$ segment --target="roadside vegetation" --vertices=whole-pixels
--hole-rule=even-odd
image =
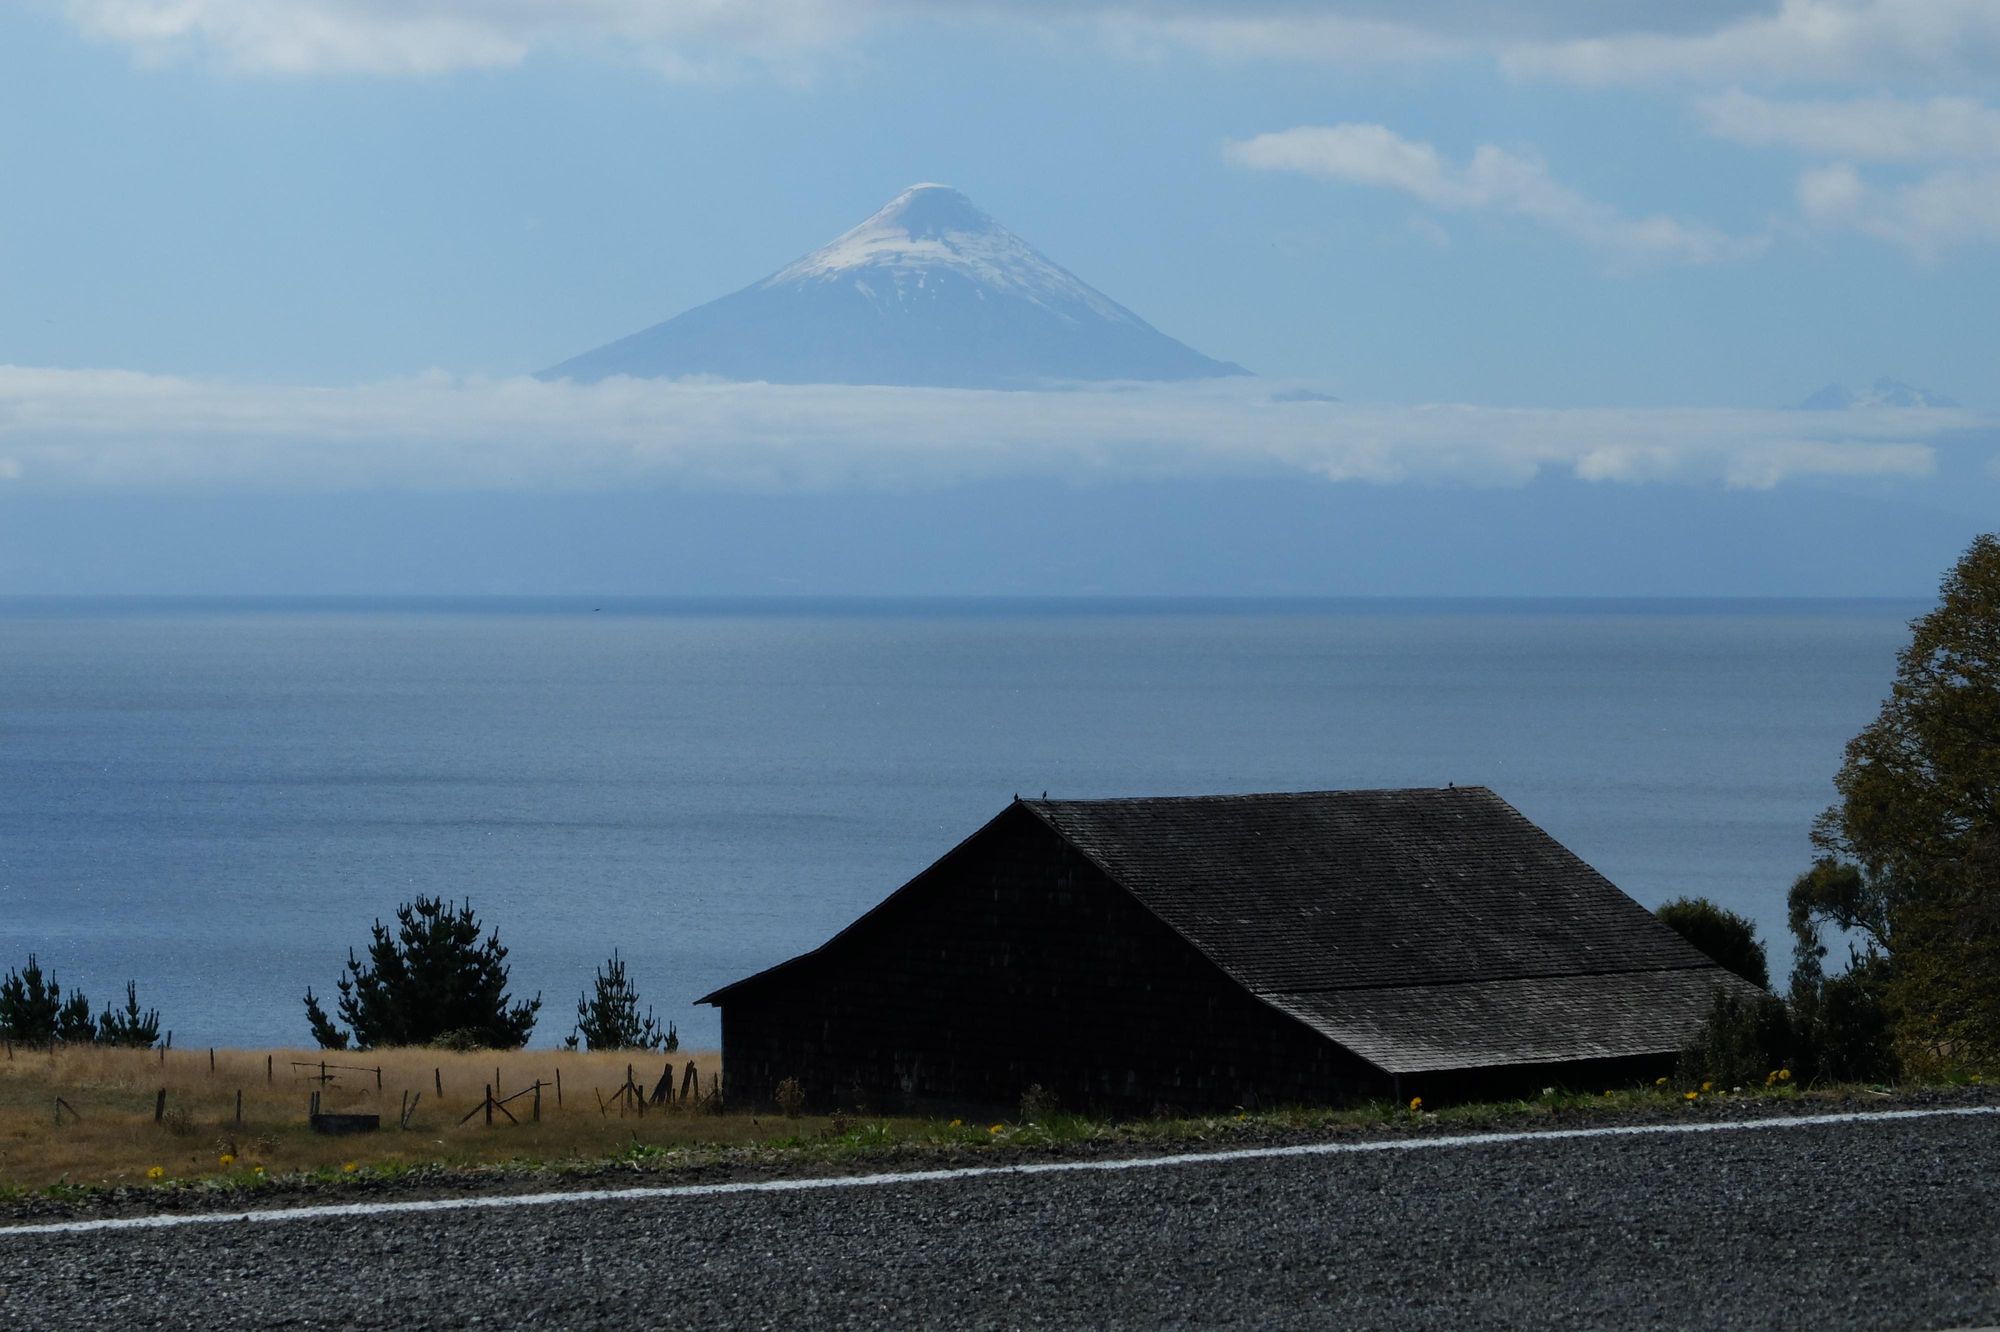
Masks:
[[[904,1164],[951,1165],[1068,1155],[1184,1150],[1356,1137],[1654,1122],[1991,1099],[1990,1077],[1975,1073],[1926,1089],[1847,1085],[1807,1086],[1787,1069],[1771,1069],[1738,1085],[1670,1080],[1647,1086],[1548,1091],[1522,1100],[1429,1107],[1420,1101],[1117,1118],[1064,1110],[1034,1088],[1004,1115],[950,1118],[823,1113],[724,1113],[711,1093],[720,1067],[712,1052],[682,1058],[568,1050],[483,1052],[394,1049],[342,1056],[322,1050],[218,1051],[171,1051],[70,1047],[0,1058],[0,1205],[14,1211],[179,1206],[207,1197],[287,1196],[361,1187],[441,1191],[643,1176],[656,1184],[725,1173],[758,1176]],[[329,1109],[381,1114],[380,1132],[336,1138],[310,1132],[305,1115],[314,1088]],[[520,1123],[484,1116],[485,1089],[511,1096],[542,1081],[540,1121],[525,1096],[508,1103]],[[674,1099],[656,1105],[650,1098],[671,1062]],[[629,1075],[648,1101],[643,1116],[627,1088]],[[679,1096],[691,1061],[700,1090]],[[418,1091],[423,1094],[404,1129],[400,1113]]]

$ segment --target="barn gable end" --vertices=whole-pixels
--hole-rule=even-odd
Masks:
[[[811,1105],[901,1109],[935,1105],[1011,1106],[1034,1084],[1068,1104],[1137,1107],[1321,1101],[1389,1089],[1381,1072],[1253,996],[1132,898],[1019,802],[818,950],[704,997],[722,1008],[725,1069],[732,1102],[769,1105],[780,1079],[798,1078]]]

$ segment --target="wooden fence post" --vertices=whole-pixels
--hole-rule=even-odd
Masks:
[[[160,1088],[156,1094],[155,1123],[160,1124],[163,1120],[167,1096],[166,1088]]]
[[[274,1083],[273,1056],[267,1053],[267,1085]]]
[[[533,1086],[532,1117],[535,1123],[541,1120],[541,1082],[538,1078]]]
[[[235,1115],[235,1122],[239,1125],[243,1122],[242,1103],[243,1096],[242,1089],[238,1088],[236,1092]]]
[[[491,1127],[493,1120],[493,1087],[490,1083],[485,1090],[485,1099],[484,1106],[486,1126]]]
[[[442,1093],[441,1074],[441,1067],[434,1066],[434,1094],[441,1098]]]
[[[215,1072],[215,1051],[213,1047],[209,1047],[208,1054],[209,1070],[212,1077]]]
[[[377,1066],[375,1070],[378,1092],[382,1089],[383,1081],[383,1071],[381,1066]]]
[[[555,1078],[554,1083],[558,1108],[562,1106],[563,1102],[562,1083],[561,1079],[560,1066],[558,1065],[555,1071]]]

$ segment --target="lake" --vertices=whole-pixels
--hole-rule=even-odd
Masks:
[[[516,992],[545,998],[535,1045],[564,1037],[593,970],[616,946],[645,997],[694,1046],[718,1041],[716,1016],[693,997],[821,942],[1023,793],[1066,797],[1487,784],[1646,905],[1702,893],[1757,919],[1783,973],[1785,887],[1810,862],[1810,821],[1829,801],[1842,747],[1885,696],[1916,602],[486,601],[412,602],[0,601],[0,968],[18,966],[30,950],[101,1009],[132,977],[182,1045],[306,1044],[302,991],[331,992],[349,948],[417,892],[469,898],[510,949]]]

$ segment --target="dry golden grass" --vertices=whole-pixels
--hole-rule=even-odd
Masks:
[[[744,1142],[785,1135],[784,1126],[739,1115],[716,1117],[681,1103],[621,1114],[615,1095],[631,1065],[636,1081],[650,1094],[670,1059],[677,1097],[689,1062],[695,1063],[704,1093],[713,1086],[720,1060],[713,1052],[654,1054],[547,1050],[457,1053],[420,1048],[351,1052],[307,1050],[214,1050],[183,1050],[130,1050],[78,1047],[49,1052],[15,1049],[11,1061],[0,1055],[0,1187],[37,1188],[60,1182],[93,1185],[144,1184],[155,1166],[174,1179],[251,1174],[258,1165],[271,1175],[339,1167],[609,1157],[637,1142],[655,1145]],[[322,1110],[380,1114],[381,1132],[332,1138],[309,1131],[306,1112],[324,1059],[333,1078],[322,1091]],[[540,1123],[531,1121],[532,1095],[509,1102],[518,1126],[497,1114],[490,1129],[480,1113],[460,1125],[497,1077],[496,1096],[508,1096],[542,1080]],[[422,1093],[407,1133],[397,1127],[404,1096]],[[165,1120],[155,1123],[156,1095],[167,1091]],[[68,1106],[56,1123],[56,1097]]]

